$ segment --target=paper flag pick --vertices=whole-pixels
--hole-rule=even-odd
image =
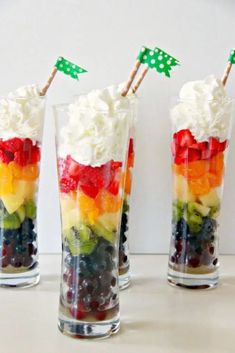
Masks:
[[[233,64],[235,64],[235,50],[231,50],[230,55],[228,61]]]
[[[71,62],[67,60],[62,57],[59,57],[55,65],[56,69],[70,76],[75,79],[78,79],[78,74],[81,74],[86,72],[88,71]]]
[[[156,47],[153,50],[146,47],[142,47],[137,59],[143,64],[147,64],[149,68],[153,68],[157,70],[156,71],[160,73],[164,73],[167,77],[170,77],[170,70],[171,72],[173,66],[179,65],[179,61],[161,49]]]

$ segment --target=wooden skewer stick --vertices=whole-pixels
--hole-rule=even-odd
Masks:
[[[131,84],[132,84],[137,73],[141,64],[139,60],[138,59],[135,63],[135,64],[132,70],[126,83],[126,85],[124,89],[122,90],[121,94],[124,98],[126,96],[131,86]]]
[[[41,96],[45,96],[45,95],[51,84],[57,72],[57,68],[55,67],[54,67],[47,81],[45,86],[42,89],[40,93]]]
[[[223,75],[221,80],[224,86],[225,86],[231,70],[232,68],[232,63],[230,62],[228,62]]]
[[[138,78],[136,83],[132,89],[132,92],[135,93],[139,87],[144,78],[147,73],[149,69],[149,68],[146,64],[146,66],[142,72],[139,76],[139,78]]]

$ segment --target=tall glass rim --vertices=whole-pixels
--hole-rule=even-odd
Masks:
[[[198,99],[194,98],[182,98],[178,96],[173,96],[170,98],[171,106],[174,103],[190,102],[194,102]],[[235,97],[228,97],[230,96],[226,97],[220,102],[228,102],[226,103],[233,102],[231,103],[235,104]],[[214,102],[218,102],[218,100],[216,99],[204,99],[204,102],[209,102],[207,103]]]
[[[37,95],[39,96],[30,97],[16,96],[14,97],[0,96],[0,104],[1,106],[1,102],[2,100],[11,101],[20,101],[18,102],[22,101],[22,102],[26,100],[28,101],[32,101],[38,99],[36,100],[40,99],[42,101],[46,101],[47,97],[47,95]]]
[[[66,112],[68,111],[68,107],[72,104],[74,103],[72,102],[70,103],[64,103],[56,104],[52,105],[52,107],[53,111],[58,112]],[[84,112],[97,111],[103,114],[107,114],[110,115],[110,113],[108,110],[96,108],[89,107],[87,108],[82,107],[78,109],[80,110],[78,111]],[[128,108],[115,109],[115,113],[129,112],[129,111],[131,108],[132,107]]]

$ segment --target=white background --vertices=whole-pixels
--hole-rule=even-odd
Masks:
[[[181,67],[176,68],[170,79],[151,71],[147,75],[139,92],[141,98],[139,115],[138,140],[131,221],[131,252],[168,253],[170,230],[171,186],[169,145],[170,141],[169,106],[171,96],[175,96],[185,81],[199,79],[211,73],[221,77],[229,51],[235,44],[235,0],[67,0],[0,0],[0,94],[5,94],[21,85],[35,82],[43,84],[58,56],[62,55],[88,69],[89,73],[81,76],[79,83],[59,73],[48,95],[39,205],[40,209],[39,231],[40,231],[40,252],[60,252],[60,229],[55,166],[53,119],[51,106],[56,103],[66,102],[75,94],[85,93],[94,88],[100,88],[125,80],[142,44],[151,47],[157,46],[169,52],[181,61]],[[235,253],[235,200],[234,179],[235,161],[234,157],[235,145],[233,132],[227,170],[221,226],[221,252]],[[229,80],[228,89],[233,96],[235,91],[235,68]]]

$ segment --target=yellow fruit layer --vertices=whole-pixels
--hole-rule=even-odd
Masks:
[[[37,164],[33,164],[22,167],[13,162],[8,163],[10,164],[0,163],[0,196],[8,212],[11,213],[15,211],[23,204],[25,200],[34,199],[34,196],[37,190],[37,185],[36,181],[39,175],[39,169]]]
[[[98,221],[102,224],[108,229],[115,228],[117,227],[118,217],[122,204],[122,199],[118,196],[114,196],[106,191],[100,191],[96,198],[94,199],[88,196],[81,192],[72,192],[67,194],[63,193],[60,194],[61,209],[62,217],[62,225],[63,229],[68,229],[74,226],[78,226],[80,222],[84,222],[93,225]]]

